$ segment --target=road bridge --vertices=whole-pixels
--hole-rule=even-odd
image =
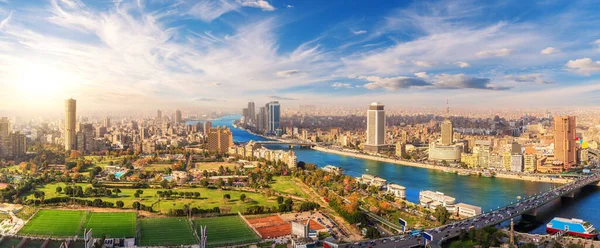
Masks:
[[[531,215],[535,216],[537,213],[537,209],[546,204],[562,197],[573,198],[584,187],[590,185],[597,185],[600,180],[600,173],[596,173],[580,177],[576,180],[567,184],[552,188],[551,190],[526,198],[507,206],[474,217],[461,220],[457,222],[435,228],[429,229],[424,231],[430,234],[433,240],[429,243],[432,247],[441,247],[441,244],[445,241],[459,236],[461,230],[467,231],[473,228],[482,228],[488,226],[493,226],[521,215]],[[425,240],[421,237],[403,238],[397,242],[389,242],[383,243],[381,239],[371,241],[382,243],[378,247],[392,248],[393,247],[411,247],[417,245],[424,245]],[[402,237],[394,237],[395,240]]]
[[[317,146],[317,143],[311,142],[298,141],[288,140],[274,140],[270,141],[255,141],[255,143],[263,145],[287,145],[291,147],[299,146],[300,147],[312,147]]]

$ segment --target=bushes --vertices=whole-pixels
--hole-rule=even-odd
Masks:
[[[221,212],[219,207],[215,207],[211,209],[200,209],[196,207],[192,207],[194,208],[189,209],[192,215],[197,215],[214,214],[218,214]],[[168,213],[166,213],[170,216],[187,216],[187,214],[188,214],[186,209],[170,209]]]
[[[308,211],[316,209],[319,209],[320,205],[314,202],[304,202],[300,205],[299,210],[302,211]]]

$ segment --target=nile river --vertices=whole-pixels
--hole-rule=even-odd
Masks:
[[[322,152],[310,149],[294,149],[299,161],[316,164],[320,167],[327,165],[333,165],[344,169],[345,174],[355,177],[359,177],[366,173],[378,176],[385,179],[390,183],[396,183],[407,188],[407,200],[417,203],[420,190],[428,190],[439,191],[456,198],[456,202],[462,202],[479,206],[486,212],[505,205],[512,201],[516,201],[518,196],[525,197],[551,188],[552,184],[546,183],[494,178],[488,178],[473,176],[461,176],[440,171],[369,160],[334,154]],[[550,206],[537,218],[537,222],[527,230],[536,233],[545,233],[545,224],[555,216],[569,218],[579,218],[590,222],[600,229],[600,190],[596,187],[591,187],[573,200],[562,200]],[[213,126],[227,126],[231,129],[234,136],[234,142],[241,142],[266,140],[262,137],[254,135],[242,129],[235,128],[231,125],[233,121],[239,119],[238,115],[222,117],[212,121]],[[272,149],[290,150],[287,146],[268,146]]]

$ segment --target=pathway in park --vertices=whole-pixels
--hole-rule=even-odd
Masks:
[[[17,233],[24,225],[26,221],[19,218],[15,215],[13,211],[16,209],[21,209],[15,205],[11,204],[3,204],[0,208],[3,211],[7,212],[10,217],[0,223],[0,235],[4,236],[7,235],[13,235]]]

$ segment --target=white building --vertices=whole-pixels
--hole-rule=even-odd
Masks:
[[[437,206],[441,205],[445,207],[450,211],[449,207],[453,209],[456,200],[454,197],[448,196],[441,192],[437,192],[426,190],[428,191],[421,191],[419,196],[419,200],[420,204],[424,207],[435,209]]]
[[[396,184],[388,184],[387,187],[387,192],[394,195],[397,198],[406,199],[406,188],[400,185]]]
[[[476,206],[463,203],[459,203],[455,205],[457,211],[457,215],[461,217],[465,217],[467,218],[479,215],[482,213],[481,207]]]
[[[523,155],[517,154],[512,154],[511,157],[510,170],[513,172],[523,172]]]

